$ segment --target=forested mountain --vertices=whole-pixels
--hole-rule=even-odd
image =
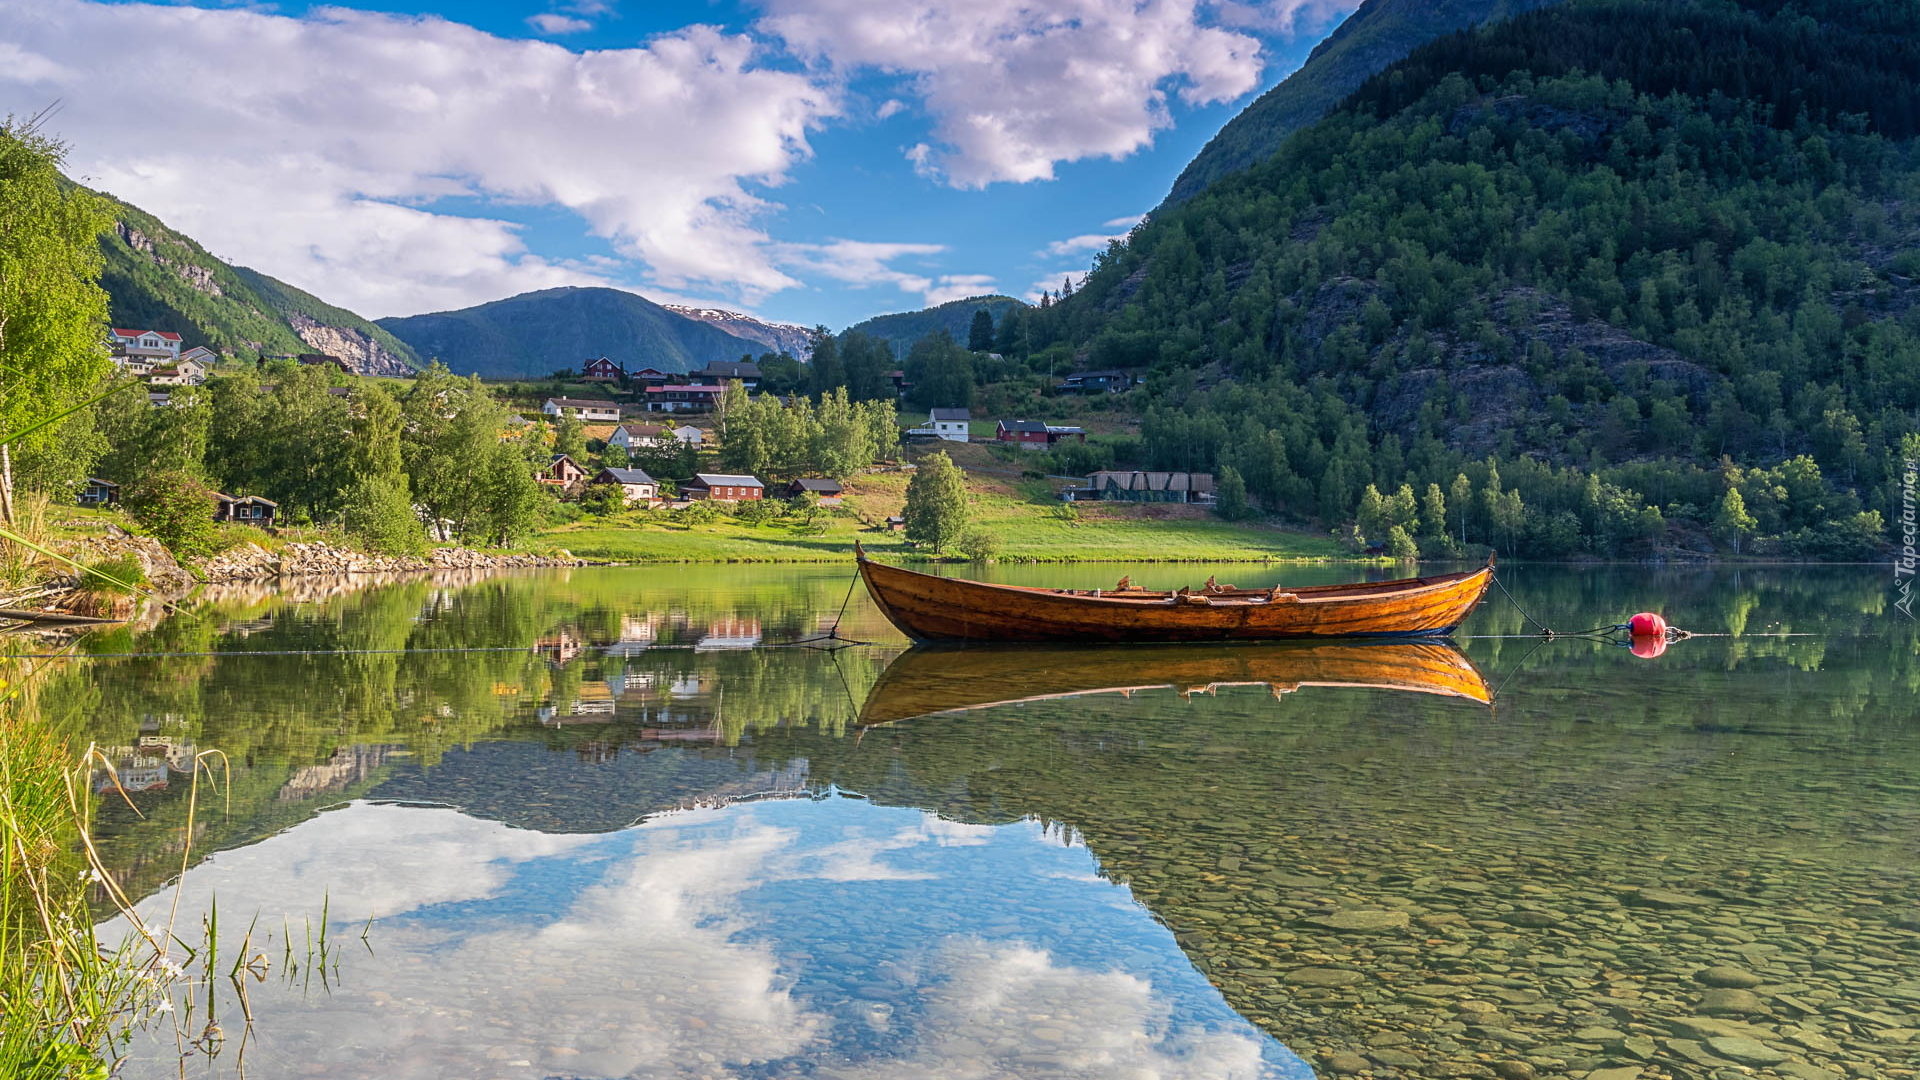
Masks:
[[[898,356],[904,356],[914,343],[934,332],[943,330],[954,339],[965,343],[976,311],[986,309],[997,325],[1008,310],[1027,307],[1023,301],[1004,295],[986,295],[963,299],[916,311],[878,316],[855,324],[844,333],[858,332],[886,342]]]
[[[439,360],[456,372],[498,379],[539,378],[561,369],[577,369],[584,359],[606,356],[632,369],[650,366],[666,372],[682,372],[768,350],[761,342],[736,336],[707,321],[683,316],[634,293],[608,288],[562,287],[532,292],[455,311],[381,319],[378,324],[412,347],[423,357]]]
[[[1563,0],[1367,0],[1313,50],[1303,66],[1267,92],[1222,128],[1177,178],[1167,200],[1171,204],[1185,201],[1218,179],[1258,163],[1276,151],[1288,135],[1319,119],[1371,76],[1423,44],[1453,32]]]
[[[1267,511],[1384,540],[1394,527],[1442,551],[1463,537],[1529,555],[1739,549],[1860,559],[1882,545],[1902,462],[1920,455],[1920,3],[1850,0],[1579,0],[1431,42],[1373,78],[1329,117],[1296,133],[1275,156],[1166,209],[1100,256],[1081,289],[1061,302],[1017,316],[999,335],[1034,372],[1125,366],[1150,372],[1139,456],[1147,465],[1220,471],[1224,498],[1240,489]]]
[[[109,293],[112,323],[119,327],[166,330],[182,334],[186,347],[206,346],[222,353],[251,360],[263,354],[327,353],[342,358],[363,372],[400,375],[420,366],[414,351],[365,319],[259,272],[221,262],[193,240],[139,209],[108,197],[117,220],[114,230],[100,241],[107,261],[100,285]]]

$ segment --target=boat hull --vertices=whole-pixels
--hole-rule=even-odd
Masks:
[[[1296,641],[1252,646],[1173,644],[1116,648],[1037,645],[916,646],[893,659],[867,697],[857,722],[867,727],[916,717],[1103,694],[1125,695],[1170,689],[1182,694],[1211,693],[1225,687],[1265,686],[1277,696],[1308,688],[1343,688],[1411,692],[1489,704],[1492,692],[1473,663],[1450,642],[1430,640],[1392,641]]]
[[[1110,595],[1000,585],[929,575],[862,559],[859,569],[876,604],[895,627],[915,641],[1032,642],[1171,642],[1276,640],[1370,637],[1427,637],[1448,635],[1479,604],[1491,581],[1492,565],[1472,572],[1387,582],[1301,588],[1276,596],[1264,592]]]

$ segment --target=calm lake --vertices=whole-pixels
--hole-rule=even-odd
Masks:
[[[1497,590],[1460,632],[1459,655],[1442,646],[909,650],[857,592],[840,629],[871,644],[836,651],[768,647],[819,633],[847,597],[848,568],[662,567],[398,581],[351,591],[227,591],[156,627],[94,636],[56,668],[41,701],[59,726],[111,749],[133,803],[101,800],[103,851],[148,920],[192,940],[215,911],[223,959],[261,960],[220,983],[213,1007],[225,1041],[203,1040],[207,1002],[131,1047],[127,1074],[283,1077],[752,1077],[837,1078],[1462,1076],[1913,1077],[1920,1043],[1920,639],[1876,568],[1502,570],[1520,606],[1563,631],[1657,609],[1697,636],[1650,660],[1593,640],[1528,641],[1529,626]],[[1134,573],[1140,585],[1315,583],[1359,577],[1355,568],[1156,567]],[[1004,567],[985,572],[1013,582],[1108,586],[1124,567]],[[195,754],[218,750],[218,792],[201,782],[191,844],[185,842]]]

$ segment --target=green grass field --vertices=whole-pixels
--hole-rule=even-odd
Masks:
[[[1047,496],[1046,485],[1011,485],[970,475],[975,524],[990,530],[1001,541],[997,558],[1004,561],[1286,561],[1349,558],[1333,538],[1224,521],[1187,507],[1082,505],[1069,520]],[[702,525],[675,525],[667,514],[641,511],[578,521],[546,531],[532,546],[540,550],[565,549],[580,558],[620,562],[833,561],[850,558],[856,538],[872,553],[907,558],[923,557],[898,534],[867,525],[901,511],[907,473],[862,475],[851,486],[846,508],[839,514],[816,519],[826,530],[811,536],[791,518],[755,527],[729,519]]]

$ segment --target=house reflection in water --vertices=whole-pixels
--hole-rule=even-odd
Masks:
[[[147,715],[142,718],[139,734],[132,746],[102,747],[101,752],[113,765],[113,771],[99,770],[92,781],[96,793],[112,792],[116,786],[128,793],[167,790],[173,774],[189,777],[193,770],[197,749],[194,743],[182,734],[167,734],[168,728],[177,731],[185,727],[185,719],[175,714]]]
[[[410,751],[401,746],[355,744],[338,748],[326,762],[298,767],[274,796],[275,801],[281,803],[296,802],[343,790],[372,776],[375,771],[394,758],[410,756]]]
[[[733,615],[715,619],[708,626],[705,634],[695,645],[696,652],[751,648],[759,644],[762,638],[762,626],[760,620],[754,617]]]
[[[538,707],[536,714],[544,726],[561,726],[578,723],[605,723],[616,715],[615,695],[607,681],[583,682],[571,700],[562,705],[549,704]]]

